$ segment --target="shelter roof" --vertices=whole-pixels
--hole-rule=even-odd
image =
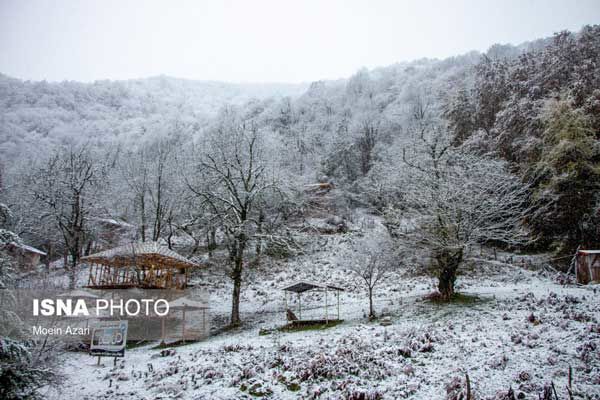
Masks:
[[[344,289],[338,286],[333,285],[328,283],[321,283],[303,280],[300,280],[287,285],[281,288],[281,289],[285,291],[289,291],[297,293],[302,293],[306,291],[317,289],[327,289],[339,291],[344,291]]]
[[[80,258],[84,262],[100,264],[112,266],[121,266],[151,264],[153,263],[177,268],[194,267],[199,267],[199,264],[156,242],[144,242],[140,243],[133,243],[117,247]]]
[[[11,242],[11,245],[20,249],[26,252],[37,254],[38,254],[45,257],[46,253],[36,248],[27,245],[14,242]]]

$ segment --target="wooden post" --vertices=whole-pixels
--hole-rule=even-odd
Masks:
[[[161,345],[164,345],[165,343],[165,334],[166,336],[165,327],[165,318],[163,315],[161,322]]]
[[[202,312],[202,322],[203,336],[206,332],[205,315],[205,311],[206,311],[203,307]]]
[[[302,319],[302,315],[301,312],[302,314],[301,299],[301,294],[302,293],[298,292],[299,309],[299,317],[297,318]]]

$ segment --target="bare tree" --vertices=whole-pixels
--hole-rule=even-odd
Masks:
[[[76,269],[85,241],[89,239],[90,232],[87,223],[91,215],[98,207],[98,200],[96,196],[104,181],[106,170],[94,156],[88,147],[73,145],[55,152],[46,162],[34,169],[30,175],[28,184],[35,200],[43,206],[44,215],[55,223],[62,236],[64,246],[70,259],[70,263],[65,263],[65,268],[70,269],[70,288],[75,287]]]
[[[454,286],[458,271],[468,251],[476,244],[496,243],[511,246],[522,244],[527,240],[527,231],[522,227],[527,210],[528,187],[508,171],[506,163],[464,153],[448,144],[448,138],[443,132],[431,130],[419,136],[410,152],[404,152],[404,162],[408,167],[403,185],[402,198],[386,211],[386,223],[392,234],[413,250],[422,249],[429,251],[432,261],[432,268],[438,278],[438,287],[441,297],[447,301],[454,295]]]
[[[146,242],[146,235],[148,224],[147,198],[149,189],[149,167],[147,160],[146,148],[142,147],[137,151],[132,151],[125,154],[120,161],[118,169],[128,189],[131,196],[133,196],[133,208],[138,220],[139,230],[139,236],[142,242]]]
[[[213,218],[217,222],[225,236],[231,267],[229,275],[233,282],[231,326],[240,325],[240,297],[242,282],[242,277],[250,242],[263,235],[259,232],[264,226],[264,219],[268,216],[266,210],[275,208],[279,195],[278,183],[270,174],[270,170],[265,151],[260,135],[254,127],[249,128],[232,121],[225,121],[208,138],[199,161],[195,179],[188,179],[188,187],[199,199],[203,207],[208,207]]]
[[[177,137],[173,138],[160,138],[144,144],[138,150],[127,153],[123,156],[119,165],[119,171],[133,197],[133,202],[136,218],[139,222],[139,236],[142,242],[149,240],[156,241],[165,233],[167,229],[172,230],[174,223],[174,210],[177,200],[175,172],[176,158],[176,151],[180,143]]]
[[[167,225],[171,226],[173,221],[173,216],[177,194],[173,192],[175,181],[174,171],[175,151],[178,143],[176,139],[159,139],[152,147],[150,154],[154,161],[152,165],[153,169],[151,173],[151,184],[149,193],[151,202],[153,216],[152,233],[152,240],[157,241],[165,230]]]
[[[376,319],[376,314],[374,307],[373,296],[376,286],[389,277],[397,265],[392,256],[391,245],[388,241],[376,241],[369,236],[366,237],[354,244],[350,262],[350,267],[365,289],[368,295],[369,305],[369,319]]]

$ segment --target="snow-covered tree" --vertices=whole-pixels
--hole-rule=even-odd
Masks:
[[[42,398],[36,390],[53,381],[54,373],[45,363],[45,359],[41,357],[36,357],[31,353],[40,351],[35,342],[27,339],[27,333],[21,320],[15,310],[16,299],[12,290],[14,286],[15,268],[15,263],[11,256],[5,251],[7,245],[14,244],[22,244],[21,238],[7,229],[8,225],[6,219],[0,219],[0,289],[3,293],[0,297],[0,343],[0,398],[9,400],[18,399],[31,399]],[[5,216],[11,214],[10,209],[1,203],[0,208]]]
[[[47,160],[32,168],[27,184],[34,199],[42,205],[45,217],[61,232],[63,244],[69,255],[69,264],[64,266],[70,271],[70,288],[75,286],[76,268],[84,246],[89,239],[91,232],[88,225],[90,217],[100,212],[98,197],[105,181],[106,170],[103,164],[88,146],[79,146],[75,145],[66,147],[54,153]]]
[[[377,286],[381,284],[397,267],[397,260],[393,258],[392,244],[386,240],[379,240],[365,233],[365,237],[353,244],[351,252],[348,256],[348,260],[346,261],[357,278],[358,282],[365,290],[368,296],[369,308],[369,319],[376,319],[376,312],[374,306],[374,292]]]
[[[451,146],[444,131],[430,131],[418,138],[413,146],[404,153],[404,161],[407,168],[401,195],[396,204],[386,211],[386,223],[393,236],[409,249],[424,249],[430,254],[432,272],[438,277],[438,289],[442,298],[448,300],[453,296],[456,277],[467,253],[476,244],[496,243],[506,245],[517,245],[526,241],[527,233],[522,224],[526,215],[525,208],[529,189],[509,172],[506,163],[465,153]]]
[[[48,384],[53,382],[56,374],[46,365],[38,361],[32,352],[36,351],[34,344],[31,342],[17,340],[2,336],[0,336],[0,398],[8,400],[37,399],[42,399],[43,395],[37,391]]]
[[[119,172],[129,191],[131,199],[134,218],[139,228],[139,239],[143,242],[147,240],[156,241],[165,235],[170,235],[174,220],[179,197],[183,188],[182,181],[178,176],[178,154],[183,146],[179,136],[153,139],[141,145],[139,149],[125,153],[119,158]]]
[[[451,98],[445,108],[444,115],[448,122],[453,138],[453,144],[459,145],[463,143],[468,137],[472,135],[475,129],[475,124],[474,120],[475,114],[475,108],[469,92],[464,88],[459,88]]]
[[[553,100],[547,106],[545,112],[545,128],[539,161],[532,165],[527,176],[531,182],[534,193],[534,211],[529,219],[531,225],[537,235],[557,249],[559,253],[570,255],[579,246],[586,248],[594,248],[600,244],[595,228],[600,219],[600,215],[596,215],[594,211],[600,198],[600,148],[597,143],[589,118],[580,110],[574,110],[569,101]]]
[[[196,196],[202,207],[208,208],[212,216],[225,236],[231,265],[229,275],[233,282],[231,326],[240,325],[240,296],[244,269],[248,261],[249,244],[262,235],[271,212],[277,208],[282,199],[278,182],[275,178],[273,166],[269,162],[263,136],[252,126],[246,126],[231,114],[227,114],[203,144],[194,176],[188,180],[189,189]]]

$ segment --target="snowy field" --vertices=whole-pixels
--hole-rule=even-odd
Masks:
[[[108,358],[98,367],[95,359],[84,353],[68,353],[63,356],[63,383],[59,390],[46,390],[45,395],[51,399],[136,398],[143,399],[234,399],[238,398],[307,399],[458,399],[468,372],[475,399],[499,399],[511,386],[518,398],[537,399],[544,386],[553,382],[560,397],[567,399],[569,366],[572,370],[572,390],[575,399],[600,399],[600,311],[597,287],[561,286],[548,274],[493,260],[490,254],[469,259],[467,269],[457,282],[458,291],[469,296],[464,302],[437,305],[423,298],[432,291],[435,281],[408,269],[391,276],[376,292],[376,310],[391,317],[392,325],[385,327],[366,319],[368,303],[363,291],[344,263],[344,254],[356,231],[341,235],[319,236],[309,252],[286,261],[267,260],[260,268],[249,272],[242,299],[243,328],[214,335],[204,342],[177,347],[171,352],[162,352],[149,346],[129,350],[115,368]],[[259,335],[259,331],[285,324],[282,285],[298,279],[327,280],[347,288],[341,297],[341,325],[327,329]],[[209,270],[195,279],[211,290],[214,323],[226,324],[230,305],[230,287],[225,277]],[[303,317],[323,315],[321,294],[303,295]],[[377,223],[370,234],[384,234]],[[504,261],[507,254],[497,256]]]
[[[307,398],[383,398],[446,399],[448,386],[455,377],[463,378],[465,371],[469,373],[474,392],[481,398],[494,398],[495,394],[510,387],[531,396],[540,392],[544,384],[554,381],[557,390],[565,395],[569,365],[573,368],[575,398],[600,398],[600,332],[597,295],[592,288],[564,288],[534,274],[516,272],[514,282],[487,280],[484,285],[464,282],[464,292],[478,295],[481,300],[469,305],[435,305],[422,301],[419,287],[401,292],[390,292],[378,299],[378,304],[387,304],[394,324],[385,328],[376,323],[365,323],[358,302],[344,302],[341,313],[348,319],[341,325],[326,330],[258,335],[258,324],[246,329],[217,336],[202,343],[175,348],[175,353],[161,358],[159,349],[139,348],[128,351],[125,359],[114,368],[108,359],[98,368],[96,359],[84,354],[67,354],[64,358],[65,381],[60,393],[47,393],[51,398],[80,399],[127,397],[155,399],[160,398],[212,399],[247,398],[262,396],[278,399]],[[272,323],[282,316],[261,314]]]

